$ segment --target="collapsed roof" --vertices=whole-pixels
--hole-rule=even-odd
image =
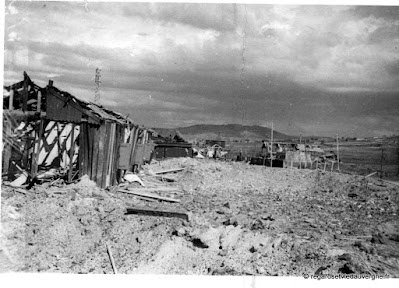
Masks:
[[[105,120],[122,124],[133,124],[133,121],[119,113],[112,111],[94,103],[85,101],[78,98],[65,91],[59,89],[52,85],[51,79],[48,85],[44,88],[34,83],[24,71],[24,80],[8,86],[4,86],[3,101],[3,110],[21,110],[24,112],[33,112],[46,113],[46,118],[50,120],[74,122],[78,123],[82,121],[87,121],[94,124],[99,124]]]

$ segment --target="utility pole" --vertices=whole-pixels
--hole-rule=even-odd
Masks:
[[[336,137],[337,153],[337,167],[338,171],[340,170],[339,163],[340,159],[339,154],[339,136],[337,132]]]
[[[101,84],[101,79],[100,81],[101,75],[101,70],[100,68],[96,68],[95,81],[96,86],[95,90],[95,94],[94,103],[98,105],[100,105],[101,101],[100,100],[101,96],[100,92]]]
[[[273,122],[271,122],[272,126],[271,131],[271,150],[270,163],[272,169],[273,166],[273,127],[274,129],[273,125]]]
[[[382,178],[383,169],[383,165],[384,151],[382,144],[381,145],[381,154],[380,169],[380,178]]]

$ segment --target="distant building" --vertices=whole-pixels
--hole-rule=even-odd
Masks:
[[[216,144],[217,145],[222,146],[220,147],[225,148],[226,142],[227,141],[219,140],[206,140],[205,143],[206,146],[212,146]]]

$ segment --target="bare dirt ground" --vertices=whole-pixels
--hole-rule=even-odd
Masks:
[[[385,181],[357,176],[311,170],[268,168],[235,162],[223,162],[204,159],[178,158],[144,166],[146,174],[141,177],[146,186],[150,187],[160,182],[149,172],[171,168],[184,167],[184,171],[168,175],[175,178],[177,182],[161,184],[179,188],[180,193],[160,195],[180,199],[181,203],[149,202],[124,193],[101,190],[85,178],[79,183],[57,187],[36,186],[24,195],[13,188],[2,186],[0,271],[83,273],[113,273],[105,243],[110,247],[119,273],[139,274],[250,275],[299,276],[303,273],[314,274],[335,273],[384,274],[399,278],[399,186]],[[133,206],[162,207],[188,211],[190,221],[156,216],[125,215],[126,208]]]

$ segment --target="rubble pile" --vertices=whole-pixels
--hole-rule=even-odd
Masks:
[[[392,277],[399,277],[399,186],[377,179],[316,170],[283,169],[254,166],[239,162],[224,162],[207,159],[177,158],[145,165],[139,176],[143,183],[126,182],[106,190],[99,189],[95,183],[84,177],[78,183],[67,185],[62,183],[44,187],[38,184],[24,194],[6,186],[2,187],[2,225],[0,262],[3,270],[75,273],[113,273],[106,245],[112,252],[118,273],[145,273],[168,274],[299,276],[303,274],[344,273],[386,274]],[[142,207],[158,213],[153,215],[127,214],[127,210]],[[158,211],[170,211],[161,215]],[[177,216],[187,214],[187,218]]]

